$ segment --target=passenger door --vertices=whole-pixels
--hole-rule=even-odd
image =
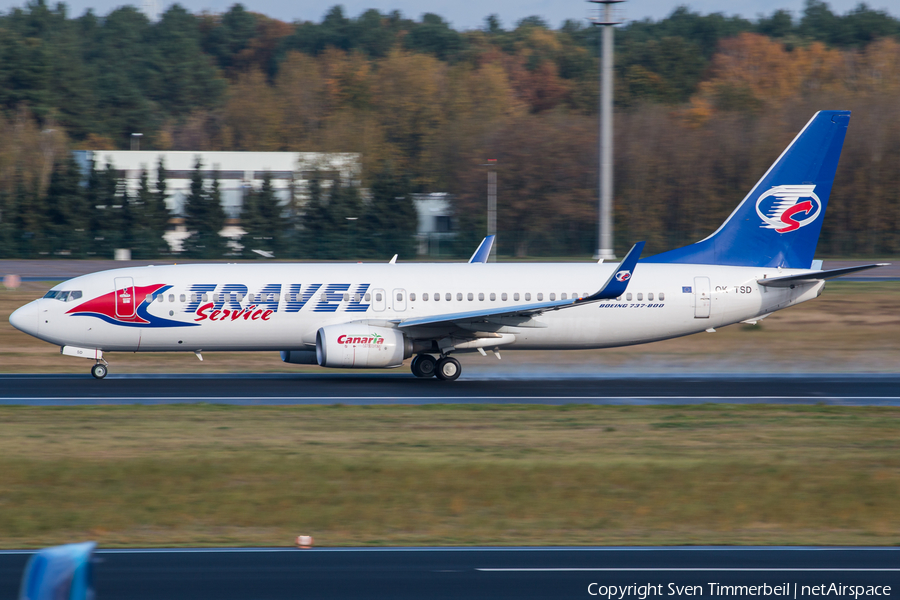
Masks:
[[[134,317],[136,313],[136,305],[137,299],[135,298],[133,278],[129,277],[114,278],[115,290],[115,317],[129,319]]]
[[[710,279],[707,277],[694,277],[694,284],[695,318],[710,318],[711,296]]]
[[[406,310],[407,301],[406,296],[406,289],[394,289],[392,294],[393,310],[396,312],[401,312]]]
[[[372,306],[373,310],[377,312],[383,312],[386,308],[386,299],[385,290],[381,289],[376,289],[372,291],[373,297],[373,301]]]

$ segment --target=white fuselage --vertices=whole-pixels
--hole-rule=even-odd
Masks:
[[[308,350],[315,346],[317,329],[329,325],[356,322],[393,326],[405,319],[513,306],[588,295],[597,290],[615,269],[616,263],[488,264],[278,264],[266,263],[153,266],[106,271],[75,278],[53,288],[57,291],[82,292],[77,299],[42,298],[28,310],[37,314],[33,335],[54,344],[107,351],[227,351]],[[504,349],[584,349],[631,345],[691,334],[753,318],[817,297],[825,282],[800,285],[793,289],[759,286],[756,279],[804,273],[808,271],[754,267],[639,263],[623,297],[540,314],[530,326],[502,328]],[[440,325],[433,330],[434,338],[443,335]],[[133,294],[120,292],[133,284]]]

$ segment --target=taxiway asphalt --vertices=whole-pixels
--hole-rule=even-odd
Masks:
[[[257,600],[303,598],[458,598],[581,598],[608,597],[609,586],[655,586],[654,593],[645,597],[676,596],[688,586],[699,586],[703,597],[812,598],[811,586],[892,586],[886,597],[895,597],[900,585],[900,548],[673,547],[669,548],[534,548],[435,548],[321,549],[305,550],[277,548],[241,549],[166,549],[100,550],[95,554],[94,575],[98,600],[139,600],[215,598],[219,600]],[[30,553],[22,551],[0,552],[0,597],[15,598],[21,574]],[[760,586],[757,594],[736,593],[718,586]],[[635,600],[641,596],[634,590],[623,597]],[[778,585],[788,593],[770,593]]]
[[[783,374],[723,375],[548,376],[514,377],[464,377],[454,382],[417,379],[409,374],[340,374],[292,374],[132,375],[111,375],[101,382],[86,375],[0,375],[0,405],[184,404],[215,403],[243,405],[342,404],[439,404],[443,403],[546,404],[647,404],[760,403],[783,404],[875,405],[900,406],[900,374],[787,375]]]

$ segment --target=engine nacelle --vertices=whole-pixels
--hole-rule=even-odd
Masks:
[[[412,355],[412,343],[402,333],[395,329],[367,326],[363,324],[350,324],[346,325],[332,325],[320,328],[317,333],[316,344],[316,353],[318,364],[323,367],[344,368],[387,368],[401,366],[404,359]]]
[[[302,364],[313,365],[317,364],[316,352],[312,350],[293,350],[289,351],[280,351],[282,362],[294,364]]]

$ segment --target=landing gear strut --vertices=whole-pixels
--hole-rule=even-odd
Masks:
[[[435,375],[436,367],[437,362],[433,356],[426,354],[419,354],[411,361],[411,368],[412,372],[416,377],[423,378],[429,378]]]
[[[97,379],[101,379],[105,378],[108,372],[108,366],[99,362],[91,368],[91,373],[93,377]]]

